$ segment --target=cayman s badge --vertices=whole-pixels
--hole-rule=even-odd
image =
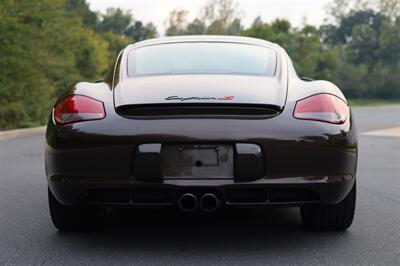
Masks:
[[[196,101],[196,100],[201,101],[205,100],[206,101],[212,100],[210,101],[217,100],[224,100],[229,101],[234,99],[234,96],[225,96],[221,97],[207,96],[195,96],[187,97],[173,96],[169,96],[165,98],[165,100],[170,101],[170,100],[175,101],[188,101],[192,100]]]

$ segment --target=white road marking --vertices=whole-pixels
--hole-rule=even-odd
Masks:
[[[400,137],[400,127],[396,127],[392,128],[386,128],[386,129],[370,131],[361,133],[361,135],[373,136],[384,137]]]

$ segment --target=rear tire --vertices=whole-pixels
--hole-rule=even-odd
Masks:
[[[75,231],[89,230],[95,228],[98,224],[96,220],[99,218],[98,213],[95,209],[79,206],[69,206],[61,204],[54,196],[48,188],[48,194],[49,208],[52,221],[55,227],[60,231],[68,232]]]
[[[325,205],[321,204],[301,207],[301,213],[302,221],[304,226],[310,229],[319,230],[344,230],[348,228],[352,223],[354,216],[355,211],[356,195],[356,182],[348,194],[340,203],[336,204]]]

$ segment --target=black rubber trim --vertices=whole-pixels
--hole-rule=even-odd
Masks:
[[[166,104],[151,104],[129,105],[120,106],[115,109],[117,113],[125,117],[138,119],[143,118],[178,118],[201,117],[226,118],[238,118],[242,117],[247,119],[252,118],[269,118],[277,115],[281,112],[281,108],[279,106],[271,105],[247,104],[226,104],[204,103],[174,103],[172,104],[168,103]]]

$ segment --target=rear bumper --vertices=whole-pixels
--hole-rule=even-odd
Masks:
[[[271,205],[300,206],[305,204],[318,203],[331,204],[340,202],[347,194],[354,183],[355,177],[348,175],[279,178],[273,180],[261,179],[255,181],[236,183],[231,180],[167,180],[161,183],[152,183],[136,182],[126,178],[113,178],[112,182],[106,178],[74,178],[59,176],[54,176],[49,182],[49,187],[57,199],[64,204],[68,205],[81,204],[88,204],[110,206],[130,206],[134,207],[171,206],[175,205],[179,197],[185,193],[193,193],[199,197],[204,194],[211,193],[217,195],[223,206],[258,206]]]
[[[217,194],[224,206],[273,205],[298,205],[317,202],[329,204],[340,202],[350,190],[356,177],[357,159],[357,134],[351,118],[342,125],[297,120],[292,117],[293,106],[287,104],[286,108],[279,116],[268,119],[163,119],[134,120],[121,117],[109,110],[106,119],[79,123],[59,127],[50,122],[47,128],[47,143],[45,151],[46,173],[50,189],[58,200],[64,204],[76,204],[81,203],[107,205],[140,206],[170,206],[176,204],[176,199],[182,192],[205,193],[211,191]],[[151,143],[170,144],[220,144],[235,145],[239,143],[257,144],[263,152],[263,173],[259,178],[248,180],[220,179],[193,180],[160,178],[153,180],[143,181],[135,171],[135,161],[139,145]],[[154,190],[165,197],[162,202],[157,202],[157,193],[153,194]],[[249,194],[250,196],[232,198],[234,194]],[[142,198],[149,194],[147,201]],[[151,162],[147,168],[155,166]],[[259,195],[251,199],[251,194]]]

